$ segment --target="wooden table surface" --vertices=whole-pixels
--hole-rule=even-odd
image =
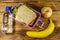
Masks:
[[[0,0],[0,40],[60,40],[60,0],[52,0],[54,1],[50,0]],[[52,18],[54,22],[55,26],[55,30],[54,31],[51,35],[46,38],[41,39],[40,37],[40,39],[32,38],[29,37],[24,34],[26,30],[23,30],[25,29],[21,27],[20,29],[20,25],[21,26],[18,22],[16,22],[15,29],[16,32],[13,34],[7,35],[1,32],[2,22],[3,15],[5,12],[5,7],[8,6],[15,6],[19,4],[20,2],[25,3],[26,2],[30,4],[31,5],[35,5],[34,8],[35,6],[39,9],[41,9],[41,7],[46,6],[48,6],[52,8],[53,12]],[[26,29],[28,29],[27,27]],[[30,28],[30,30],[31,30],[31,29]],[[33,29],[32,28],[32,30],[33,30]]]

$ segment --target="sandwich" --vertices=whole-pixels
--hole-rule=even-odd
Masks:
[[[36,13],[28,7],[26,5],[22,5],[17,9],[16,14],[16,18],[15,18],[18,22],[23,23],[27,25],[32,25],[36,19],[37,17]]]

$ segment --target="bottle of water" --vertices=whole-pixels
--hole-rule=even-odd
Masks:
[[[3,26],[2,31],[5,33],[13,33],[13,22],[14,16],[13,18],[13,13],[11,13],[11,7],[7,6],[6,9],[6,13],[4,13],[3,18]]]

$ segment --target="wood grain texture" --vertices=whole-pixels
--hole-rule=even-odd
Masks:
[[[0,0],[0,40],[60,40],[60,0]],[[33,30],[33,31],[36,31],[37,29],[31,29],[31,28],[29,28],[30,27],[24,26],[22,27],[22,25],[21,26],[19,22],[15,21],[16,24],[15,24],[15,28],[14,29],[15,29],[15,33],[14,34],[7,35],[1,32],[1,27],[2,27],[2,19],[3,19],[3,15],[5,13],[5,8],[6,6],[15,6],[18,5],[20,2],[22,2],[24,3],[26,2],[31,5],[30,6],[33,8],[35,7],[36,8],[37,7],[39,10],[38,11],[40,11],[42,6],[43,7],[43,6],[48,6],[52,8],[53,12],[52,18],[55,25],[55,31],[49,36],[47,38],[43,38],[43,39],[31,38],[27,36],[25,33],[27,30]],[[46,20],[45,22],[47,22]],[[34,5],[32,6],[32,5]],[[35,7],[36,6],[36,7]]]
[[[42,1],[49,2],[60,2],[60,0],[0,0],[0,2],[32,2],[41,1],[44,2]]]
[[[31,5],[33,5],[37,6],[40,10],[40,7],[44,6],[48,6],[52,8],[53,11],[60,11],[60,2],[47,2],[47,4],[44,0],[44,2],[37,1],[39,2],[26,2],[30,4]],[[8,3],[4,2],[0,2],[0,10],[1,8],[0,12],[4,12],[5,11],[5,7],[8,6],[15,6],[19,4],[21,2],[6,2]]]

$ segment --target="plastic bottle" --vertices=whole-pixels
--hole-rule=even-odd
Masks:
[[[6,6],[6,13],[4,13],[3,18],[3,26],[2,31],[5,33],[13,33],[13,19],[14,21],[13,13],[11,13],[11,7],[10,6]]]

